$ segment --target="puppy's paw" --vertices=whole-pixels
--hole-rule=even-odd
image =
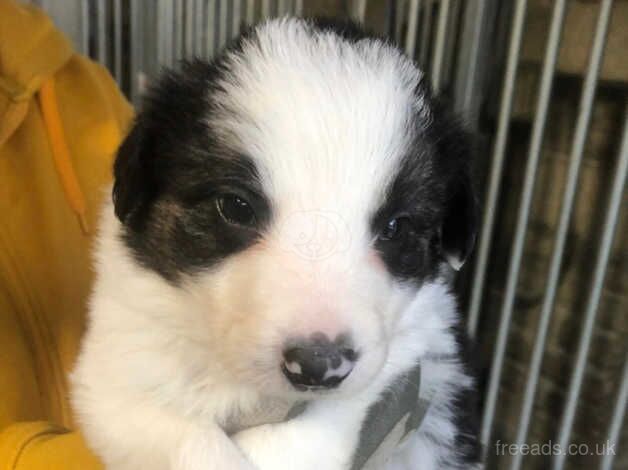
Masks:
[[[332,430],[316,430],[295,421],[290,422],[262,425],[239,432],[233,438],[238,446],[252,464],[259,470],[345,470],[349,468],[350,455],[348,455],[347,448],[341,445],[339,440]]]
[[[210,432],[199,432],[195,430],[187,433],[183,438],[180,446],[172,461],[171,470],[256,470],[255,466],[251,464],[229,438],[221,431],[216,429]]]

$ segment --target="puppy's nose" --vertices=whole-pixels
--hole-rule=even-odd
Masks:
[[[315,333],[309,338],[299,338],[288,342],[283,352],[284,361],[282,365],[282,371],[295,388],[300,390],[317,389],[327,389],[337,387],[351,372],[359,356],[354,349],[348,335],[341,334],[332,342],[324,333]]]

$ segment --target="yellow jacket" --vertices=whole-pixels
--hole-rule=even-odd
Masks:
[[[0,469],[93,469],[101,466],[87,449],[80,435],[76,431],[68,399],[68,374],[72,368],[84,326],[86,300],[92,276],[88,253],[102,190],[110,178],[112,157],[132,117],[132,110],[104,68],[73,52],[68,41],[40,10],[8,0],[0,1]]]

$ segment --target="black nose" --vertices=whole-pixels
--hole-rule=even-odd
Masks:
[[[324,333],[314,333],[309,339],[303,338],[298,338],[288,342],[283,352],[284,361],[282,365],[282,371],[295,388],[300,390],[327,389],[337,387],[351,372],[359,356],[352,347],[349,335],[340,335],[332,342]]]

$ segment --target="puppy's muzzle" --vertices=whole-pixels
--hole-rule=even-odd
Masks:
[[[299,390],[322,390],[337,387],[352,371],[358,359],[358,354],[354,349],[348,335],[343,334],[338,336],[332,343],[324,333],[314,333],[309,339],[297,338],[288,342],[283,352],[284,361],[282,365],[282,370],[284,374],[294,387]]]

